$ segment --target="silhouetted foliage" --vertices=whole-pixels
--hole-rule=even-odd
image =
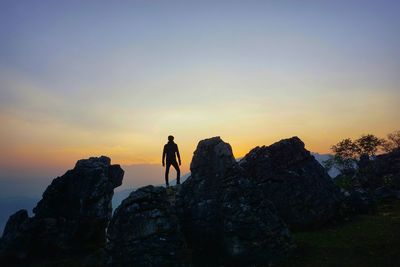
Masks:
[[[330,159],[324,162],[324,165],[327,170],[329,170],[334,167],[336,167],[342,173],[348,172],[354,169],[355,164],[356,165],[358,153],[359,150],[356,143],[349,138],[347,138],[330,147],[334,154]]]
[[[376,154],[386,141],[371,134],[362,135],[362,136],[354,141],[349,138],[344,139],[331,147],[331,149],[334,155],[328,160],[324,162],[324,165],[327,170],[329,170],[333,167],[335,167],[344,174],[350,174],[356,169],[357,163],[361,157],[365,157],[368,159]]]
[[[340,175],[334,179],[334,183],[340,188],[344,189],[348,191],[352,188],[353,184],[353,180],[351,176],[344,175]]]
[[[369,156],[367,157],[375,156],[378,150],[385,140],[377,137],[371,134],[366,134],[368,135],[363,135],[355,141],[356,148],[357,150],[358,158],[364,155]]]
[[[387,152],[390,152],[400,149],[400,130],[397,130],[387,135],[387,140],[383,140],[385,141],[382,143],[383,150]]]

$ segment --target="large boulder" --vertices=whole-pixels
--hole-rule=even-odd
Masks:
[[[230,145],[222,141],[220,136],[200,141],[194,154],[191,165],[191,176],[182,184],[182,188],[177,196],[177,204],[185,236],[192,253],[194,263],[201,266],[228,265],[237,265],[244,266],[254,264],[268,265],[278,261],[288,254],[293,245],[290,233],[284,222],[279,218],[271,202],[264,198],[252,181],[238,164],[233,156]]]
[[[79,254],[86,255],[105,246],[105,231],[112,214],[111,200],[113,195],[113,189],[122,183],[124,172],[119,165],[111,165],[109,157],[102,157],[79,160],[76,164],[74,169],[68,171],[62,176],[54,179],[45,191],[42,198],[34,209],[34,216],[29,218],[26,210],[20,210],[9,218],[0,243],[0,260],[4,262],[11,262],[35,259],[45,259]]]
[[[376,156],[375,160],[370,160],[366,168],[370,172],[366,173],[366,171],[360,170],[362,174],[358,175],[368,181],[368,188],[374,190],[380,187],[385,187],[390,189],[396,191],[400,190],[400,148],[392,152]]]
[[[370,193],[365,190],[361,188],[352,188],[348,190],[341,189],[343,196],[343,206],[344,210],[347,215],[358,214],[366,214],[372,212],[376,210],[376,202],[374,197]]]
[[[397,179],[400,180],[400,149],[397,149],[393,151],[392,152],[376,156],[375,160],[373,161],[375,170],[378,175],[385,177],[395,178],[396,182],[397,182]],[[399,187],[400,190],[400,181],[398,181],[398,184],[395,185]]]
[[[246,170],[263,193],[264,197],[272,201],[281,217],[286,221],[292,229],[299,229],[316,226],[329,222],[331,219],[338,215],[341,199],[340,192],[324,169],[310,153],[306,150],[303,142],[297,137],[282,140],[269,146],[256,147],[249,152],[238,164]]]
[[[362,156],[358,162],[358,166],[353,175],[341,175],[337,177],[346,181],[346,186],[352,189],[361,189],[367,192],[378,201],[393,201],[399,199],[400,195],[400,148],[389,153],[379,155],[371,158],[365,155]]]
[[[107,236],[109,241],[106,248],[107,256],[107,266],[119,266],[123,267],[128,266],[185,266],[189,261],[185,242],[176,213],[174,205],[174,197],[175,193],[170,189],[166,189],[163,187],[145,186],[131,193],[121,204],[116,210],[108,229]]]
[[[230,145],[222,141],[219,137],[212,138],[200,141],[195,152],[190,166],[191,172],[191,176],[183,183],[179,202],[182,206],[182,218],[185,231],[190,246],[194,248],[194,256],[198,259],[206,259],[202,255],[209,255],[215,259],[221,256],[221,244],[217,242],[222,240],[221,207],[221,198],[220,192],[222,181],[225,177],[226,173],[234,167],[235,163]]]

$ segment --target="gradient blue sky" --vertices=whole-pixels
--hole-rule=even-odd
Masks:
[[[186,172],[197,141],[218,134],[233,146],[235,155],[239,157],[256,145],[269,144],[282,138],[298,135],[311,151],[328,152],[330,146],[345,137],[356,137],[364,133],[372,133],[383,137],[387,133],[400,128],[400,1],[32,1],[0,1],[0,138],[0,179],[55,176],[72,167],[77,159],[93,155],[105,154],[111,156],[114,162],[125,164],[159,164],[161,148],[168,134],[174,134],[185,158],[183,168]]]

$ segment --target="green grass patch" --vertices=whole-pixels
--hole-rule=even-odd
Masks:
[[[344,222],[323,229],[306,232],[294,233],[294,238],[298,248],[290,259],[281,265],[287,267],[293,266],[300,267],[378,267],[396,267],[400,266],[400,203],[392,203],[390,204],[381,204],[375,214],[367,215],[358,215]]]

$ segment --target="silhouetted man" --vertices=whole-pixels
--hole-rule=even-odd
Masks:
[[[180,169],[178,165],[178,163],[176,159],[176,155],[178,157],[179,165],[181,165],[181,160],[177,144],[173,142],[174,138],[172,135],[168,136],[168,142],[164,147],[163,151],[162,162],[163,166],[165,166],[165,157],[166,159],[165,182],[167,187],[169,186],[169,182],[168,178],[171,164],[176,170],[177,174],[177,184],[180,184]]]

